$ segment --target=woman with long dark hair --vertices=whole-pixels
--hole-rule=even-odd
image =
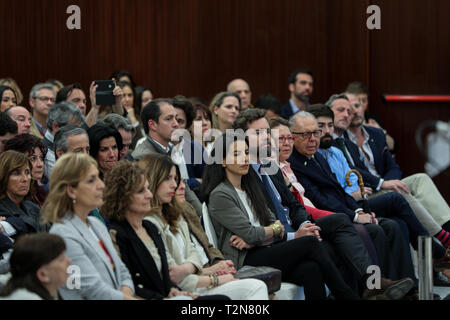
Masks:
[[[358,295],[347,286],[334,263],[324,248],[315,236],[308,235],[307,229],[320,227],[307,225],[299,229],[301,237],[287,241],[284,238],[284,230],[283,226],[269,209],[259,185],[257,173],[249,166],[248,145],[244,135],[232,134],[223,134],[215,143],[211,156],[214,162],[205,168],[202,193],[207,202],[214,227],[218,237],[218,246],[226,258],[231,259],[238,269],[244,265],[257,266],[269,266],[282,270],[282,281],[293,283],[304,287],[306,299],[313,300],[326,299],[325,284],[329,287],[335,298],[348,300],[359,299]]]

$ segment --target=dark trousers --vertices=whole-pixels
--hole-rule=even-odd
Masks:
[[[278,269],[282,271],[282,280],[286,282],[290,282],[300,286],[304,286],[305,298],[308,300],[322,300],[326,298],[326,294],[324,286],[326,284],[336,299],[349,300],[359,299],[358,295],[346,284],[337,268],[320,242],[314,236],[306,236],[304,237],[282,242],[270,246],[258,247],[254,247],[248,251],[244,261],[244,265],[257,266],[270,266]]]

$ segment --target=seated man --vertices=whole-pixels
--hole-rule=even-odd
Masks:
[[[227,86],[227,92],[232,92],[238,94],[241,100],[241,110],[244,110],[250,107],[253,107],[251,103],[252,92],[251,91],[249,85],[245,80],[241,79],[233,79]]]
[[[275,213],[277,218],[284,225],[286,233],[286,240],[294,239],[307,229],[316,225],[320,227],[320,231],[310,232],[309,234],[322,239],[327,243],[326,247],[332,256],[342,260],[347,270],[351,270],[352,274],[356,277],[360,285],[365,286],[367,278],[367,267],[373,264],[366,249],[352,224],[345,214],[337,213],[323,217],[312,223],[305,210],[304,206],[293,197],[286,185],[281,171],[277,165],[273,166],[269,158],[271,146],[270,128],[264,110],[251,108],[240,113],[233,124],[233,129],[242,129],[249,136],[249,146],[251,169],[255,171],[261,180],[260,187],[266,197],[270,209]],[[404,280],[402,287],[408,291],[411,287],[413,282]],[[382,281],[386,289],[389,285],[396,285],[391,281],[386,279]],[[366,289],[362,296],[369,294]]]
[[[447,224],[450,219],[450,208],[443,198],[430,178],[424,174],[417,174],[406,178],[401,181],[401,171],[387,149],[383,134],[379,129],[362,126],[362,108],[353,109],[346,95],[332,95],[326,104],[331,108],[335,116],[334,123],[335,142],[341,141],[341,146],[337,145],[345,154],[350,167],[359,171],[363,177],[365,185],[370,186],[374,191],[372,196],[385,192],[394,191],[401,193],[411,207],[418,219],[429,233],[439,239],[444,246],[448,247],[450,243],[449,225]],[[353,131],[358,133],[358,139],[352,131],[348,130],[351,125]]]
[[[31,126],[32,118],[28,110],[25,108],[21,106],[15,106],[6,110],[5,112],[17,123],[18,127],[18,134],[22,134],[25,133],[29,134],[31,129]]]
[[[321,104],[317,104],[309,107],[307,110],[316,117],[319,129],[322,130],[320,141],[320,147],[318,151],[327,161],[336,179],[349,195],[356,194],[357,200],[361,199],[357,178],[353,172],[350,176],[351,186],[346,182],[346,175],[350,168],[342,152],[337,147],[332,147],[334,128],[334,112],[328,107]],[[418,237],[422,235],[428,236],[428,233],[416,217],[404,198],[398,193],[389,192],[391,193],[381,194],[366,200],[367,205],[379,216],[397,219],[399,219],[406,223],[407,227],[407,232],[405,232],[405,236],[409,234],[409,240],[415,250],[418,250]],[[440,258],[444,257],[446,249],[437,242],[432,242],[432,246],[435,257]]]
[[[373,238],[377,253],[385,275],[392,279],[408,277],[416,280],[412,263],[409,245],[407,237],[401,227],[403,221],[396,221],[386,218],[377,218],[370,212],[365,212],[352,196],[348,195],[336,179],[325,159],[317,152],[321,133],[316,120],[312,114],[302,111],[290,118],[290,125],[292,133],[295,137],[294,149],[291,156],[288,160],[298,180],[305,188],[305,194],[312,202],[318,208],[335,212],[345,212],[351,220],[363,224],[371,235],[374,229],[384,232],[388,240],[387,244]],[[381,225],[382,230],[378,230]],[[383,252],[379,248],[384,248]]]

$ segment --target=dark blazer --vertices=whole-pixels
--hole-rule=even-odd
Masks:
[[[384,132],[380,129],[367,126],[364,126],[365,131],[366,130],[370,137],[368,142],[373,154],[374,158],[375,167],[378,173],[384,180],[402,179],[402,172],[400,168],[394,159],[387,146]],[[351,153],[352,158],[360,158],[360,155],[358,149],[353,149]],[[348,134],[345,132],[344,134],[346,138],[348,138]]]
[[[305,196],[310,199],[317,208],[334,212],[341,212],[345,213],[353,220],[355,215],[354,210],[360,207],[354,198],[347,194],[334,176],[326,160],[317,152],[314,157],[318,164],[318,166],[314,161],[301,154],[294,148],[292,154],[288,160],[294,173],[299,181],[305,189]]]
[[[26,226],[25,229],[23,224],[21,224],[16,221],[16,224],[12,224],[16,231],[24,233],[28,233],[48,231],[50,227],[49,225],[42,225],[40,222],[40,210],[39,206],[28,200],[23,200],[19,207],[11,200],[6,196],[0,199],[0,216],[5,216],[6,218],[13,217],[18,218],[22,220]]]
[[[289,101],[286,104],[281,107],[281,109],[280,116],[285,119],[288,120],[294,114],[292,110],[292,108]]]
[[[193,140],[185,140],[185,147],[183,149],[183,154],[185,159],[187,171],[189,176],[189,178],[187,182],[190,188],[195,191],[200,187],[200,182],[195,178],[202,178],[204,168],[206,164],[204,160],[204,153],[206,152],[201,144]],[[197,196],[199,196],[199,192],[196,192]]]
[[[136,295],[145,299],[163,299],[168,295],[172,287],[178,287],[170,280],[167,260],[164,243],[156,226],[148,220],[143,220],[143,226],[152,239],[158,249],[162,264],[162,279],[151,254],[145,245],[128,222],[125,220],[123,221],[111,220],[111,227],[110,232],[114,243],[119,252],[122,260],[127,267],[132,277],[136,292]]]
[[[281,197],[283,206],[289,208],[289,217],[291,220],[293,229],[296,230],[299,228],[300,224],[307,220],[308,220],[308,215],[304,206],[298,201],[295,198],[287,187],[282,173],[279,168],[276,173],[272,175],[269,175],[274,185]],[[269,207],[272,212],[276,212],[275,208],[272,202],[270,196],[266,193],[265,189],[262,184],[262,181],[259,180],[261,189],[266,197]],[[252,166],[250,166],[250,170],[254,170]]]

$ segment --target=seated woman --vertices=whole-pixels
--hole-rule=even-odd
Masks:
[[[63,239],[59,236],[46,233],[39,233],[22,236],[15,244],[13,252],[10,259],[11,271],[11,277],[6,285],[0,294],[0,300],[52,300],[57,299],[57,291],[63,284],[67,282],[68,276],[67,269],[72,262],[65,254],[66,247]]]
[[[282,270],[282,281],[304,286],[305,298],[309,300],[326,299],[325,283],[335,298],[348,300],[359,299],[358,295],[350,289],[343,279],[337,268],[318,238],[316,233],[311,234],[307,229],[309,225],[300,227],[302,237],[285,241],[283,225],[276,219],[274,213],[269,210],[262,192],[258,187],[258,176],[253,170],[249,170],[249,151],[245,136],[223,134],[215,143],[211,156],[215,162],[206,167],[204,177],[202,191],[205,199],[208,199],[208,208],[218,239],[219,248],[226,258],[231,259],[237,268],[247,265],[254,266],[269,266]],[[312,226],[315,230],[319,231],[319,226]]]
[[[100,174],[100,179],[104,180],[106,173],[116,165],[119,160],[119,152],[123,147],[122,138],[119,132],[113,128],[100,124],[96,124],[88,129],[89,142],[90,146],[90,155],[97,161]]]
[[[46,186],[48,183],[48,179],[44,175],[44,166],[47,152],[47,148],[40,139],[30,134],[22,134],[16,136],[5,143],[5,150],[14,150],[25,154],[28,158],[31,164],[31,187],[29,199],[35,203],[40,207],[42,206],[48,193]]]
[[[144,170],[138,167],[136,163],[122,162],[113,168],[106,178],[105,200],[100,212],[109,217],[111,222],[110,234],[122,259],[131,273],[136,290],[136,295],[145,299],[160,299],[182,297],[189,299],[199,297],[189,292],[180,291],[170,279],[165,247],[156,227],[149,221],[143,219],[151,210],[150,201],[153,196],[148,188],[149,184],[144,175]],[[227,299],[223,296],[211,296],[208,298]]]
[[[66,254],[79,269],[80,278],[78,284],[75,288],[64,285],[59,291],[62,298],[72,300],[123,300],[134,299],[134,286],[129,271],[117,254],[107,229],[104,224],[94,217],[88,216],[90,211],[103,205],[103,195],[104,183],[100,179],[96,161],[88,155],[81,153],[66,153],[56,163],[50,179],[50,191],[42,209],[44,213],[44,221],[53,223],[49,233],[61,236],[64,240],[67,248]]]
[[[4,112],[9,108],[17,105],[17,99],[15,91],[11,87],[3,85],[0,85],[0,112]]]
[[[206,105],[199,103],[195,103],[197,104],[193,104],[195,116],[192,124],[189,129],[193,140],[201,143],[209,155],[212,149],[213,143],[211,140],[212,116],[211,112]]]
[[[198,294],[225,294],[233,300],[268,300],[267,286],[261,280],[251,279],[235,280],[231,269],[225,274],[218,275],[217,273],[207,274],[203,273],[202,260],[192,244],[188,226],[182,215],[182,210],[175,199],[175,191],[178,185],[177,174],[177,167],[172,161],[170,157],[159,154],[146,155],[146,166],[140,161],[138,165],[146,171],[146,177],[150,183],[150,190],[153,194],[151,214],[145,218],[154,224],[162,235],[169,264],[169,272],[171,280],[177,284],[181,289]]]
[[[228,92],[221,92],[216,95],[211,102],[209,108],[212,115],[212,127],[219,130],[224,133],[228,129],[232,129],[232,126],[241,109],[241,101],[239,97],[236,93]]]
[[[18,218],[24,222],[24,224],[9,223],[9,221],[0,221],[0,223],[5,229],[7,235],[16,237],[22,233],[30,233],[44,231],[48,230],[49,226],[40,224],[40,207],[33,202],[26,199],[30,191],[31,175],[29,160],[25,154],[13,150],[9,150],[0,155],[0,216],[5,218],[14,217]]]

